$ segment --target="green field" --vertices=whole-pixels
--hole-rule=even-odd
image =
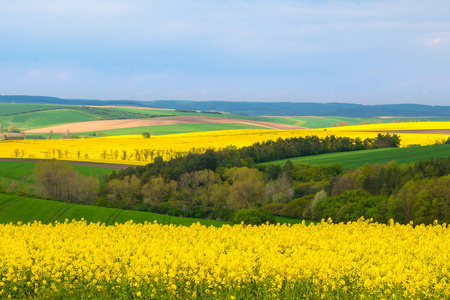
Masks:
[[[62,124],[77,122],[90,121],[102,119],[99,116],[82,111],[78,110],[68,109],[57,109],[55,110],[51,110],[32,112],[0,117],[0,123],[6,128],[11,124],[15,125],[19,130],[27,130]]]
[[[0,161],[0,186],[9,191],[18,191],[31,192],[33,191],[32,187],[34,183],[34,179],[33,170],[37,163],[23,162],[4,162]],[[81,174],[88,176],[92,176],[100,179],[107,174],[111,174],[113,170],[111,169],[99,167],[81,166],[73,165],[72,167],[76,170]]]
[[[15,114],[37,111],[49,110],[60,109],[68,108],[68,106],[61,105],[41,104],[33,104],[11,103],[0,103],[0,116]]]
[[[242,124],[234,123],[227,124],[187,124],[169,125],[149,126],[128,128],[105,130],[101,131],[102,136],[128,135],[132,135],[137,134],[139,135],[143,132],[148,132],[154,135],[164,135],[181,133],[200,132],[222,130],[245,129],[260,129],[263,127]],[[86,136],[94,132],[87,132],[89,133],[75,134],[81,137]],[[97,134],[101,133],[98,130],[96,133]]]
[[[171,224],[188,226],[194,223],[199,222],[203,225],[221,226],[225,224],[231,224],[233,223],[214,220],[187,218],[172,216],[146,212],[125,210],[120,209],[81,205],[70,204],[56,201],[37,199],[5,194],[0,194],[0,223],[15,223],[20,222],[25,223],[39,221],[45,224],[51,223],[55,221],[62,222],[66,220],[79,220],[84,219],[88,222],[99,222],[108,225],[112,225],[116,223],[124,223],[132,220],[136,223],[152,222],[156,221],[161,224]],[[292,224],[301,223],[301,220],[276,217],[276,221],[280,223]]]
[[[402,117],[390,119],[374,118],[357,118],[343,117],[321,116],[294,116],[290,117],[261,117],[263,121],[273,122],[310,128],[317,128],[332,127],[334,123],[336,125],[342,122],[347,122],[351,125],[356,125],[359,123],[365,122],[367,121],[371,123],[376,122],[390,123],[395,120],[396,121],[408,122],[413,121],[424,121],[426,120],[438,122],[439,121],[449,121],[449,118],[402,118]]]
[[[188,225],[198,222],[204,225],[209,225],[220,226],[227,223],[222,221],[198,219],[167,216],[159,214],[145,212],[127,211],[119,209],[71,204],[56,201],[36,199],[4,194],[0,194],[0,223],[21,222],[26,223],[36,221],[40,221],[46,224],[56,221],[63,222],[67,219],[81,220],[83,218],[89,222],[100,222],[110,226],[116,222],[123,223],[132,220],[137,223],[152,222],[156,220],[158,223],[165,224]]]
[[[221,114],[164,110],[154,110],[134,108],[114,107],[103,108],[103,113],[101,107],[88,111],[79,107],[59,105],[35,104],[22,104],[0,103],[0,123],[6,128],[12,124],[21,130],[27,130],[45,127],[54,125],[114,118],[125,117],[127,115],[113,114],[111,116],[111,111],[138,113],[144,116],[202,116],[270,122],[299,126],[310,128],[317,128],[330,127],[341,122],[347,122],[352,125],[367,121],[372,122],[381,120],[386,123],[392,122],[392,120],[408,122],[413,121],[427,120],[434,121],[448,121],[450,118],[399,118],[391,119],[369,118],[327,117],[296,116],[288,117],[235,115],[226,113]],[[164,134],[186,132],[193,132],[188,129],[189,131],[155,128],[155,130],[149,130],[156,134]],[[125,134],[137,132],[148,131],[148,128],[125,129]],[[105,135],[115,135],[119,133],[112,132]],[[156,133],[156,131],[160,131],[162,133]]]
[[[312,165],[331,165],[336,163],[340,164],[342,168],[349,169],[355,169],[362,166],[367,163],[372,164],[378,163],[379,164],[395,160],[400,164],[406,164],[431,158],[442,157],[446,157],[450,155],[450,145],[445,144],[441,145],[422,146],[401,148],[389,148],[366,150],[325,154],[299,157],[269,162],[262,164],[274,164],[283,165],[289,160],[294,163],[306,163]]]

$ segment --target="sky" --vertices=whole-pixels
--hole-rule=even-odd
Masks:
[[[164,0],[160,1],[144,0],[0,0],[0,95],[37,95],[76,99],[133,100],[198,100],[286,102],[335,102],[369,104],[415,103],[433,105],[450,105],[450,0],[276,0],[272,1],[242,0]]]

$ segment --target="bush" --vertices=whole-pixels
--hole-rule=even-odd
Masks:
[[[34,134],[36,135],[26,135],[25,138],[28,139],[46,139],[46,137],[42,135],[38,135]]]
[[[284,203],[269,203],[271,204],[267,204],[262,207],[263,210],[271,212],[275,215],[282,216],[283,214],[283,210],[286,204]]]
[[[235,213],[233,217],[233,221],[235,224],[239,224],[243,222],[244,224],[253,225],[259,225],[263,224],[267,222],[271,223],[275,223],[275,219],[272,212],[255,209],[241,209]]]
[[[290,202],[283,208],[282,215],[286,217],[299,219],[306,218],[310,218],[311,216],[311,204],[314,198],[314,194],[310,194],[310,195],[295,199]]]

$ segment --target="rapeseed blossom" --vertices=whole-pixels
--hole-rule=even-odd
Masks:
[[[338,299],[374,298],[399,299],[442,299],[450,297],[450,229],[446,224],[422,225],[379,224],[364,220],[335,225],[330,221],[308,226],[304,224],[291,225],[234,226],[208,227],[197,224],[187,227],[152,223],[138,224],[131,222],[109,226],[102,224],[77,221],[45,225],[40,223],[0,225],[0,298],[101,298],[130,299],[134,298],[153,299],[278,299]]]
[[[375,138],[379,132],[409,129],[449,129],[450,122],[421,122],[417,123],[408,123],[407,127],[402,123],[336,127],[326,129],[276,130],[255,129],[216,131],[176,134],[157,136],[144,140],[140,135],[116,136],[86,139],[34,140],[0,141],[0,158],[7,158],[15,157],[22,158],[58,159],[76,161],[109,162],[127,164],[144,165],[152,161],[154,157],[161,156],[166,160],[178,155],[183,155],[190,151],[194,144],[198,152],[203,152],[209,148],[220,149],[231,145],[238,147],[248,146],[258,142],[295,137],[317,136],[321,139],[333,134],[338,137],[349,137],[355,139]],[[401,147],[413,144],[429,145],[446,141],[450,136],[445,134],[435,134],[425,131],[421,133],[397,133],[401,139]]]

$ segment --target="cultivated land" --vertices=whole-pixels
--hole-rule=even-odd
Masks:
[[[191,124],[217,124],[236,123],[248,125],[257,126],[273,129],[284,130],[300,129],[301,127],[290,125],[273,123],[258,121],[252,121],[235,119],[231,119],[212,117],[184,116],[178,116],[174,117],[164,117],[149,119],[108,120],[104,120],[74,123],[47,127],[25,131],[26,134],[38,134],[47,133],[52,130],[55,133],[64,133],[69,130],[72,133],[81,133],[94,131],[98,131],[127,128],[153,126]]]
[[[310,156],[299,157],[262,163],[264,165],[274,164],[279,165],[284,165],[287,161],[291,161],[293,163],[305,163],[309,165],[332,165],[336,163],[340,164],[342,168],[351,169],[355,169],[363,166],[366,164],[381,164],[395,160],[400,164],[408,164],[412,162],[417,162],[421,160],[425,160],[430,158],[447,157],[450,155],[450,145],[445,144],[443,145],[417,146],[413,147],[397,148],[388,148],[336,153],[332,153]]]
[[[279,138],[302,137],[314,135],[323,138],[332,134],[336,136],[365,139],[376,137],[380,131],[390,131],[396,128],[395,124],[377,124],[356,126],[335,127],[324,129],[278,130],[258,130],[254,129],[201,132],[156,136],[144,140],[140,135],[104,137],[92,139],[29,140],[19,141],[1,141],[0,158],[36,158],[45,159],[54,158],[66,160],[99,162],[142,165],[151,162],[153,158],[159,155],[166,159],[187,153],[194,147],[199,151],[203,151],[208,148],[222,148],[232,145],[238,147],[248,146],[256,142],[263,142],[269,140],[275,140]],[[428,145],[445,142],[450,136],[445,134],[430,134],[427,130],[450,129],[450,122],[415,122],[417,123],[399,124],[401,130],[424,129],[417,133],[399,133],[402,147],[415,144]],[[142,156],[143,151],[149,151],[147,157]]]
[[[37,221],[46,224],[52,223],[56,221],[63,222],[67,219],[70,220],[85,220],[89,223],[95,223],[99,222],[108,225],[113,225],[117,223],[123,224],[131,220],[135,223],[152,223],[156,221],[159,224],[169,224],[189,226],[195,223],[199,223],[208,226],[214,226],[218,227],[227,224],[232,224],[232,222],[171,216],[154,213],[92,206],[72,204],[57,201],[37,199],[5,194],[0,194],[0,224],[21,222],[25,223]],[[276,217],[276,222],[282,224],[294,224],[301,223],[302,220],[280,217]],[[309,220],[306,224],[310,224]]]
[[[27,299],[281,299],[446,299],[450,298],[449,271],[450,230],[433,219],[448,222],[449,161],[444,159],[408,166],[393,164],[378,166],[370,165],[354,172],[333,167],[312,167],[298,164],[284,168],[273,166],[257,170],[245,167],[227,168],[233,165],[244,166],[252,162],[233,149],[261,141],[270,152],[293,144],[286,141],[264,143],[281,138],[315,136],[322,138],[332,135],[364,140],[386,132],[399,134],[402,146],[418,144],[432,145],[335,153],[288,159],[293,162],[305,162],[310,165],[332,165],[338,163],[345,169],[394,160],[401,164],[450,155],[450,145],[443,144],[450,136],[450,122],[423,122],[330,127],[339,123],[379,122],[380,118],[356,119],[341,117],[259,117],[127,107],[84,107],[4,106],[0,105],[0,122],[5,129],[13,121],[17,127],[47,136],[50,130],[54,131],[53,140],[0,141],[0,194],[0,298]],[[62,202],[21,196],[17,193],[37,193],[33,172],[38,158],[68,160],[79,173],[105,179],[99,186],[92,186],[81,176],[63,176],[74,172],[58,164],[43,164],[50,169],[40,175],[61,184],[59,193],[41,192],[68,201]],[[194,155],[173,161],[173,165],[163,162],[137,169],[144,172],[131,175],[135,168],[106,179],[115,167],[147,164],[160,155],[166,160],[191,152],[200,153],[212,148],[229,147],[219,168],[211,167],[217,157]],[[248,226],[215,220],[219,215],[221,219],[232,220],[248,206],[287,217],[275,217],[276,225]],[[322,141],[308,138],[304,144],[296,144],[289,149],[309,150],[323,146],[328,149],[349,149],[349,139]],[[93,138],[54,139],[68,131]],[[396,224],[388,219],[404,218],[400,222],[407,224],[414,217],[414,223],[434,224],[417,226]],[[367,144],[384,146],[399,140],[380,137],[381,144]],[[291,126],[323,129],[279,130]],[[298,219],[321,220],[330,217],[337,221],[307,222]],[[176,216],[151,213],[137,210],[164,211]],[[351,223],[362,215],[382,223],[359,220]],[[196,189],[189,179],[203,181]],[[140,136],[144,130],[152,134],[151,139]],[[200,219],[178,217],[183,215],[210,218]],[[83,190],[96,196],[82,198]],[[152,197],[160,192],[166,194],[164,199]],[[82,201],[106,207],[76,204]],[[232,199],[243,187],[245,192]],[[268,163],[285,164],[286,160]],[[211,170],[198,171],[207,165]],[[124,210],[105,206],[136,209]]]

